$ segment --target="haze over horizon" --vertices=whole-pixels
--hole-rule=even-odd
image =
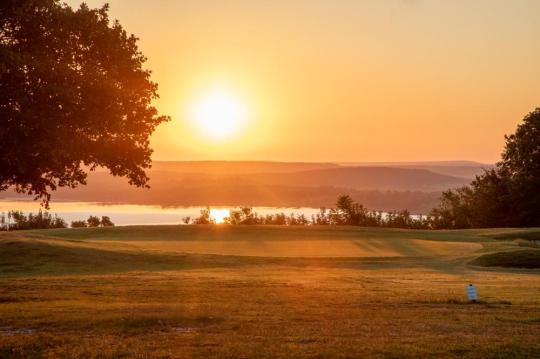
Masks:
[[[153,71],[152,79],[158,83],[161,99],[155,103],[159,111],[172,117],[172,122],[159,126],[151,141],[155,160],[249,160],[339,162],[471,160],[486,163],[496,163],[503,148],[505,134],[512,133],[520,120],[540,103],[540,72],[535,68],[540,61],[539,23],[540,2],[530,0],[508,1],[413,1],[397,0],[375,1],[246,1],[199,0],[173,1],[114,0],[110,5],[111,17],[119,19],[126,30],[140,38],[140,49],[148,58],[147,67]],[[89,7],[102,6],[104,0],[89,0]],[[69,5],[79,6],[80,0],[68,0]],[[228,123],[215,123],[225,115]]]

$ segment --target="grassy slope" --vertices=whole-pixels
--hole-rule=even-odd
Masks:
[[[0,234],[0,294],[0,358],[52,357],[75,358],[110,358],[127,357],[166,358],[250,357],[254,358],[373,357],[430,357],[503,358],[540,356],[540,309],[538,272],[517,270],[481,270],[467,265],[468,261],[484,253],[513,251],[519,248],[511,239],[523,237],[523,233],[515,230],[434,232],[349,228],[195,227],[162,226],[156,227],[39,231]],[[237,239],[266,240],[316,240],[381,238],[395,244],[408,238],[482,243],[484,250],[459,258],[339,258],[335,259],[265,258],[177,254],[119,247],[117,240],[194,240],[204,241]],[[478,286],[482,304],[472,305],[464,302],[464,287],[470,280]],[[528,230],[528,235],[540,231]],[[494,235],[505,239],[490,239]]]
[[[283,263],[296,266],[315,264],[329,266],[358,266],[419,262],[423,265],[429,263],[452,270],[461,270],[465,263],[484,253],[489,254],[520,249],[512,239],[534,237],[540,233],[539,229],[518,230],[510,229],[446,231],[431,231],[346,227],[326,227],[242,226],[129,226],[131,227],[42,230],[6,233],[0,233],[0,274],[9,275],[89,273],[106,273],[136,270],[167,270],[251,265],[255,263]],[[381,258],[327,258],[258,258],[235,255],[188,254],[168,250],[181,241],[218,242],[226,246],[228,241],[238,241],[247,243],[288,242],[301,241],[301,246],[324,241],[327,247],[334,241],[350,240],[357,244],[384,245],[404,255],[414,257],[409,245],[411,239],[446,242],[481,243],[483,249],[450,261],[446,258],[403,258],[394,260]],[[171,242],[160,251],[147,244]],[[497,264],[490,260],[490,267]],[[142,246],[135,246],[139,241]],[[475,264],[484,263],[478,260]]]
[[[380,238],[387,239],[422,239],[477,242],[490,240],[488,230],[438,231],[390,229],[351,227],[312,226],[314,227],[264,226],[177,226],[164,225],[162,226],[131,226],[108,228],[64,229],[41,231],[29,231],[28,234],[38,236],[43,235],[71,239],[126,240],[147,240],[151,239],[168,240],[210,240],[214,239],[257,240],[288,240],[307,239],[311,240]],[[500,230],[496,233],[502,232],[506,234],[506,230]]]

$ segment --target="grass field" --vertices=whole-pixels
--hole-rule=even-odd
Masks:
[[[73,229],[0,233],[0,358],[306,358],[350,358],[373,357],[387,358],[446,357],[475,358],[540,358],[540,249],[527,243],[540,238],[540,229],[517,230],[421,231],[360,228],[309,227],[140,226],[103,229]],[[466,303],[465,286],[471,282],[477,286],[481,302],[475,304]]]

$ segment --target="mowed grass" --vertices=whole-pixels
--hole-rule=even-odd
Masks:
[[[393,358],[429,357],[434,358],[527,358],[540,356],[540,270],[492,266],[494,257],[524,250],[514,240],[534,238],[540,230],[413,231],[357,228],[312,227],[143,226],[94,229],[31,231],[0,234],[0,358],[360,358],[364,357]],[[477,304],[466,303],[465,286],[470,282],[477,284],[481,301]],[[490,267],[478,266],[479,258],[488,258]],[[528,248],[527,261],[540,251]]]

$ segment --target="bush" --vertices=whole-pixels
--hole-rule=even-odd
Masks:
[[[87,225],[86,221],[82,220],[83,221],[72,221],[71,224],[71,228],[86,228],[87,226]]]

